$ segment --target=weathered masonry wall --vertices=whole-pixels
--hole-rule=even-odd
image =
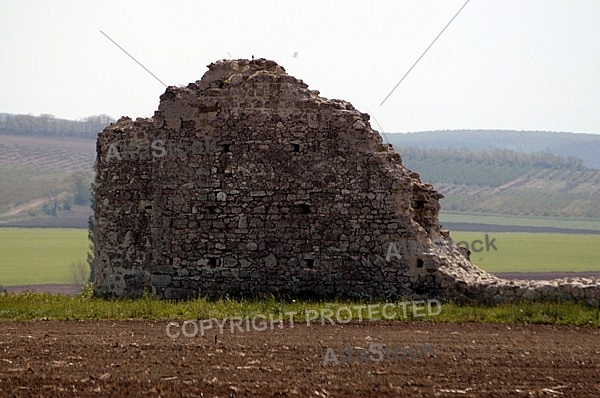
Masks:
[[[243,296],[263,295],[394,299],[404,297],[486,297],[492,300],[520,297],[531,288],[536,298],[539,290],[535,282],[523,282],[505,294],[501,289],[511,285],[476,268],[452,245],[447,232],[441,231],[438,220],[440,194],[403,166],[399,155],[370,127],[368,115],[358,111],[347,101],[324,99],[271,60],[254,60],[220,61],[211,65],[202,79],[185,87],[169,87],[161,97],[159,108],[152,119],[121,119],[98,134],[95,225],[96,290],[101,294],[135,298],[147,290],[163,298]],[[391,241],[406,249],[398,256],[387,256]],[[572,290],[561,292],[558,284],[553,291],[572,299]]]

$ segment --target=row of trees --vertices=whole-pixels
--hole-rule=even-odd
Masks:
[[[581,159],[574,156],[564,157],[547,152],[529,153],[518,152],[510,150],[505,150],[481,151],[474,152],[467,149],[460,150],[452,149],[441,149],[409,147],[398,147],[396,148],[403,158],[409,158],[415,160],[428,160],[435,159],[439,161],[450,160],[459,161],[467,163],[482,163],[492,165],[519,166],[527,168],[559,169],[586,170],[585,162]]]
[[[68,176],[61,185],[60,193],[58,189],[48,193],[45,201],[42,207],[42,211],[46,214],[52,216],[57,216],[60,211],[69,211],[73,205],[81,206],[90,204],[90,186],[92,177],[89,173],[77,172]]]
[[[88,117],[77,121],[57,118],[49,114],[43,114],[39,116],[0,113],[0,134],[6,134],[36,136],[70,137],[95,139],[97,134],[101,131],[109,124],[115,120],[108,115],[97,115]]]

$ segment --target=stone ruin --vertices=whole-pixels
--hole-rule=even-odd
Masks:
[[[97,146],[94,240],[95,289],[100,296],[137,297],[148,291],[162,298],[177,299],[204,296],[213,298],[259,296],[368,299],[384,300],[429,298],[499,302],[550,297],[599,304],[600,280],[577,278],[548,281],[507,281],[491,275],[471,263],[465,253],[453,243],[448,231],[442,230],[438,220],[440,194],[403,165],[400,155],[370,126],[368,114],[358,111],[347,101],[327,99],[269,59],[223,60],[211,64],[202,79],[185,87],[168,87],[160,99],[160,105],[152,118],[121,118],[98,135]]]

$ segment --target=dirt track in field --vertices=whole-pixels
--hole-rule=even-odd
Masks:
[[[600,329],[535,325],[454,324],[414,322],[361,322],[331,325],[297,323],[265,331],[250,330],[219,333],[216,325],[202,337],[170,339],[166,334],[167,321],[45,321],[23,322],[1,321],[0,326],[0,396],[44,397],[157,396],[169,397],[256,396],[392,396],[497,397],[506,396],[583,397],[600,396]],[[370,344],[384,344],[393,348],[420,345],[424,342],[429,345],[435,356],[398,359],[383,357],[381,361],[335,365],[333,361],[323,366],[327,347],[332,347],[338,355],[340,347],[368,348]],[[171,328],[172,334],[182,329]]]

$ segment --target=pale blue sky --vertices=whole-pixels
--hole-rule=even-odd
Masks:
[[[95,114],[136,117],[152,115],[165,88],[100,33],[104,31],[167,84],[182,85],[200,79],[210,62],[223,58],[263,57],[272,59],[326,97],[346,99],[375,116],[386,133],[442,129],[512,129],[600,133],[600,1],[594,0],[472,0],[385,104],[380,103],[466,0],[312,1],[182,1],[170,2],[132,1],[57,1],[1,0],[0,11],[0,112],[42,114],[75,119]]]

